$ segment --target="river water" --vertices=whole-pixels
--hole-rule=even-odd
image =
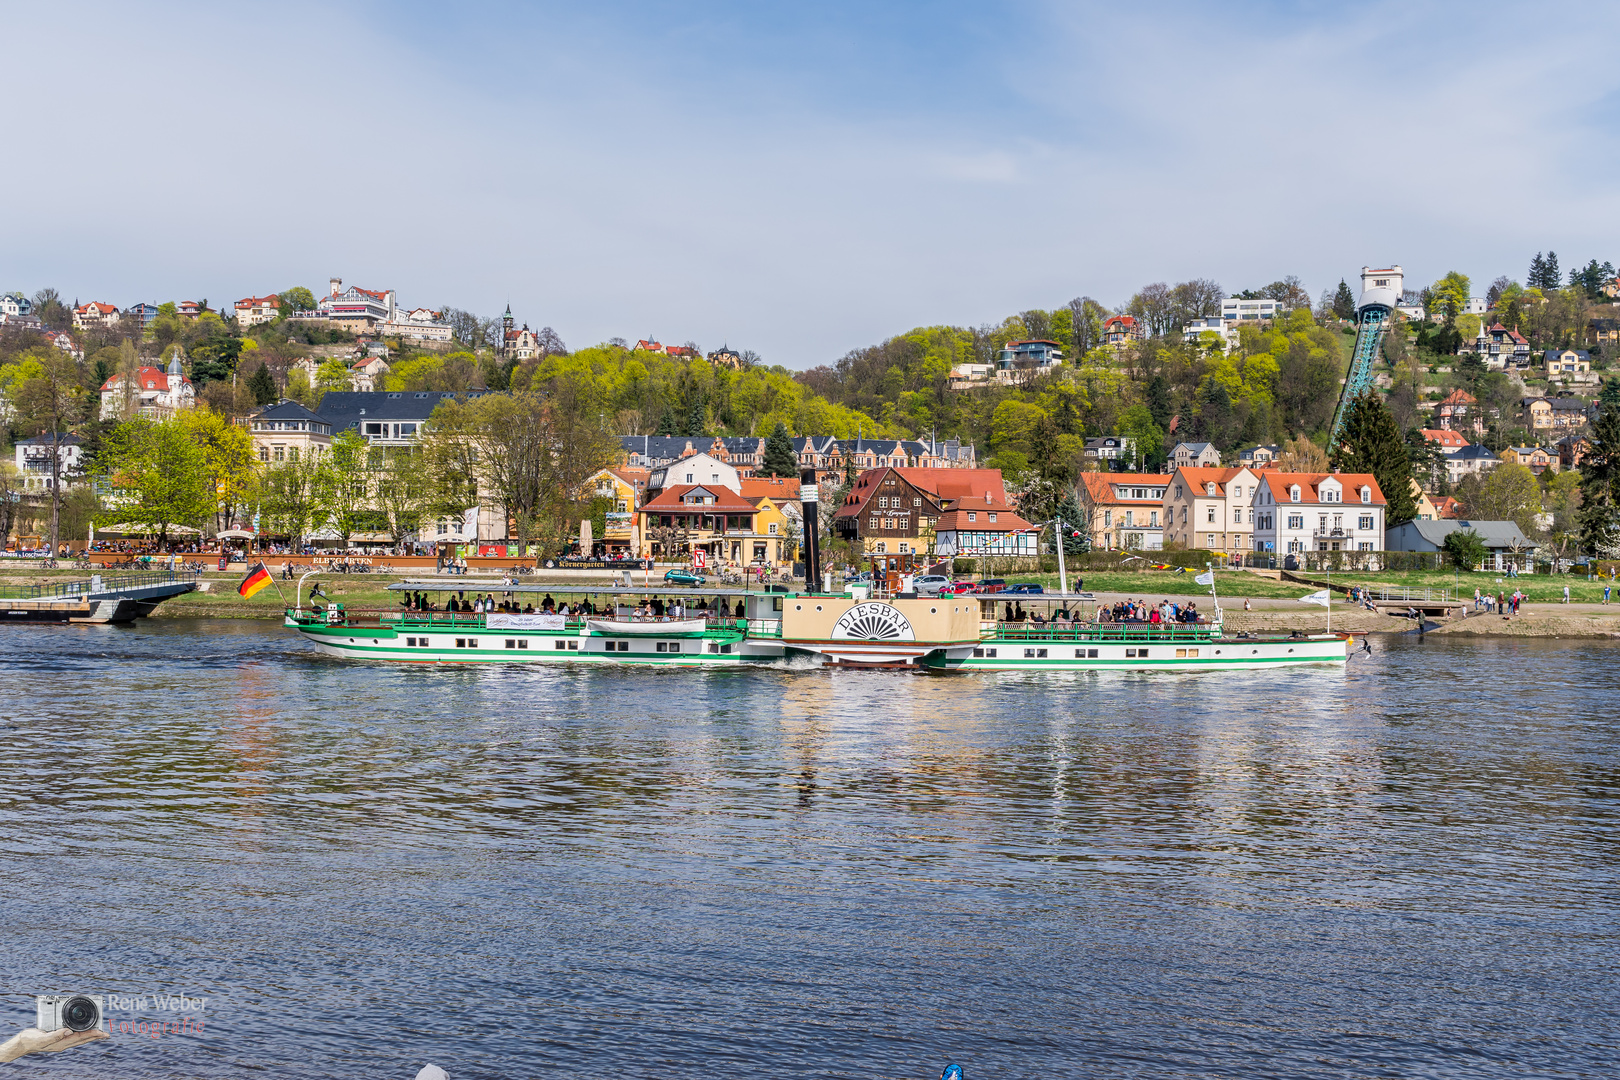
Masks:
[[[564,667],[403,669],[327,660],[272,625],[159,619],[135,627],[0,628],[0,991],[0,1035],[30,1023],[35,992],[80,990],[120,996],[113,1025],[191,1016],[156,1009],[159,993],[207,998],[201,1034],[133,1035],[9,1066],[21,1075],[89,1077],[410,1077],[432,1060],[457,1080],[533,1075],[934,1078],[953,1059],[975,1080],[1060,1077],[1611,1077],[1620,1073],[1618,647],[1595,642],[1386,640],[1347,667],[1196,674],[1020,674],[936,677],[804,670],[684,671]]]

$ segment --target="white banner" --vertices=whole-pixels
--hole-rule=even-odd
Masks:
[[[1314,604],[1325,607],[1329,607],[1329,594],[1328,590],[1324,589],[1299,598],[1299,602],[1304,603]]]
[[[1215,580],[1213,570],[1209,570],[1196,576],[1194,580],[1197,584],[1204,585],[1213,585]]]
[[[486,628],[493,630],[562,630],[566,628],[566,617],[560,614],[536,613],[491,613],[486,616]]]

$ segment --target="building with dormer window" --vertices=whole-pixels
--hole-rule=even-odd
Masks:
[[[1084,472],[1080,476],[1076,494],[1080,506],[1087,519],[1079,525],[1090,534],[1092,548],[1099,550],[1160,550],[1164,547],[1163,501],[1172,477],[1168,474],[1145,474],[1125,472]]]
[[[1252,507],[1254,512],[1253,545],[1255,551],[1287,553],[1314,551],[1383,551],[1387,501],[1371,473],[1307,473],[1267,472],[1261,475]]]
[[[1192,466],[1176,468],[1164,495],[1163,507],[1166,543],[1182,548],[1239,553],[1250,550],[1254,525],[1253,501],[1259,483],[1257,475],[1247,467],[1217,468]]]
[[[73,325],[80,331],[116,323],[122,315],[116,305],[92,301],[74,308]]]

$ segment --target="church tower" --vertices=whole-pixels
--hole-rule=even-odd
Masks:
[[[508,356],[514,348],[513,337],[513,327],[514,321],[510,306],[508,302],[502,321],[503,329],[501,345],[501,355]]]

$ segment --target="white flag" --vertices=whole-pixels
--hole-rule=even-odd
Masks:
[[[1314,604],[1325,607],[1329,607],[1329,594],[1328,590],[1324,589],[1299,598],[1299,602],[1304,603]]]
[[[1195,576],[1195,583],[1202,585],[1213,585],[1215,580],[1213,570],[1207,570],[1203,573]]]

